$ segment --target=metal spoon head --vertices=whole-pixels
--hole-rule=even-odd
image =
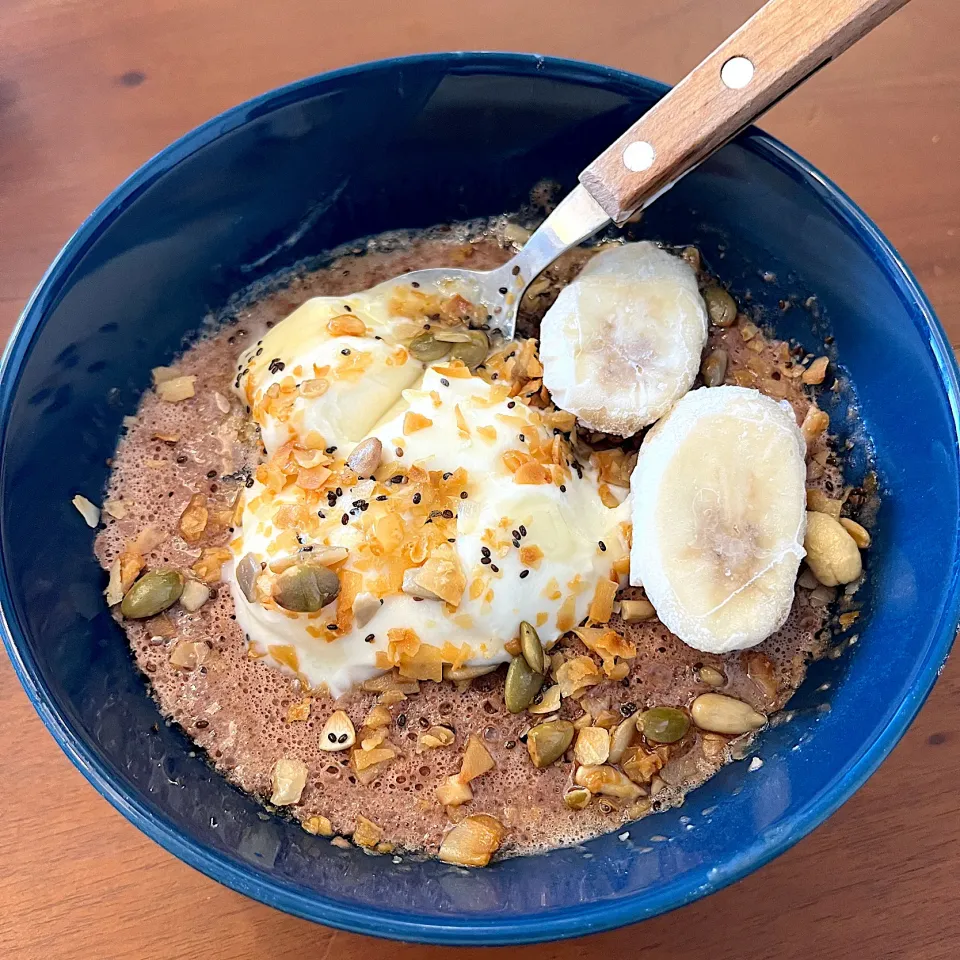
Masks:
[[[525,290],[534,279],[563,253],[599,231],[610,222],[609,218],[582,186],[578,186],[559,204],[530,237],[522,249],[505,264],[491,271],[475,271],[452,267],[422,269],[399,276],[392,282],[401,286],[405,285],[447,295],[459,294],[475,305],[485,307],[487,312],[486,325],[490,331],[499,331],[505,340],[512,340],[515,334],[518,306]]]

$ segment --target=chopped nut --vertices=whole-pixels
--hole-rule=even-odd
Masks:
[[[440,725],[433,725],[418,738],[418,747],[425,749],[435,749],[451,745],[455,742],[455,737],[452,730],[447,727]]]
[[[475,734],[471,734],[468,740],[464,754],[459,777],[461,782],[468,783],[495,767],[494,759],[481,741]]]
[[[808,511],[804,547],[806,551],[806,562],[819,582],[829,587],[850,583],[858,579],[862,571],[862,562],[857,544],[850,532],[833,517],[823,513]]]
[[[458,865],[479,867],[486,866],[500,845],[504,835],[503,825],[493,817],[483,814],[468,816],[452,828],[443,840],[438,853],[439,860]]]
[[[568,808],[575,810],[581,810],[586,808],[589,804],[592,796],[590,791],[583,787],[573,787],[566,791],[563,797],[564,803]]]
[[[813,403],[808,409],[801,426],[801,431],[807,444],[808,448],[826,431],[829,426],[829,416]]]
[[[170,656],[170,663],[177,667],[193,670],[202,665],[209,659],[210,649],[201,641],[180,641],[174,648]]]
[[[210,589],[204,584],[197,581],[187,579],[179,600],[181,606],[188,612],[193,613],[200,609],[209,599],[211,595]]]
[[[171,379],[164,380],[156,384],[156,393],[161,400],[172,403],[181,401],[194,397],[196,376],[178,376]]]
[[[115,519],[122,519],[126,516],[127,510],[125,502],[121,500],[108,499],[103,502],[102,511]]]
[[[125,591],[121,582],[121,561],[119,557],[111,564],[109,575],[108,584],[104,592],[108,606],[114,606],[118,604],[122,601]]]
[[[610,750],[610,735],[605,728],[594,726],[589,726],[580,730],[574,745],[574,757],[579,764],[586,765],[600,765],[606,763]]]
[[[452,807],[457,807],[469,802],[473,799],[473,793],[469,784],[460,780],[459,776],[454,775],[449,777],[436,788],[435,794],[437,799],[443,806]]]
[[[72,498],[72,503],[81,515],[86,523],[91,528],[96,528],[100,520],[100,509],[84,496],[78,494]]]
[[[306,783],[308,769],[305,763],[298,759],[281,758],[275,764],[272,771],[272,795],[269,802],[277,806],[295,804],[299,802]]]
[[[182,376],[178,368],[169,366],[159,366],[151,369],[152,379],[155,387],[161,383],[175,379]]]
[[[320,734],[319,745],[320,749],[330,753],[349,749],[356,743],[356,732],[353,724],[348,715],[342,710],[337,710],[328,718]]]
[[[628,749],[623,756],[620,766],[628,778],[633,782],[643,784],[649,783],[651,779],[664,765],[663,757],[656,751],[648,751],[641,744]]]
[[[861,525],[852,519],[840,516],[839,521],[853,539],[859,549],[865,549],[869,547],[871,542],[871,538],[869,532]]]
[[[829,361],[827,357],[822,356],[814,360],[802,375],[802,382],[809,385],[817,385],[823,383],[828,367]]]
[[[363,726],[372,729],[377,729],[388,726],[392,723],[392,717],[388,709],[382,705],[375,705],[371,710],[365,719]]]
[[[634,600],[625,599],[621,601],[621,609],[620,613],[621,617],[625,623],[630,623],[643,622],[652,619],[656,616],[656,611],[652,604],[646,599]]]
[[[543,694],[539,703],[534,702],[527,709],[528,713],[536,715],[544,715],[559,710],[561,702],[561,697],[560,686],[557,684],[548,688]]]
[[[597,765],[595,766],[581,766],[577,768],[574,779],[578,786],[586,787],[592,794],[598,794],[619,799],[634,800],[642,795],[642,790],[626,776],[614,767],[607,765]]]
[[[383,829],[377,824],[361,815],[357,815],[357,825],[354,831],[352,839],[355,844],[361,847],[370,848],[374,847],[382,839]]]
[[[313,816],[303,821],[301,825],[303,830],[313,835],[318,835],[326,837],[332,837],[334,832],[331,821],[327,817],[319,816]]]

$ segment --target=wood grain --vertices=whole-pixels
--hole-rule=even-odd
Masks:
[[[903,6],[908,0],[771,0],[714,50],[582,172],[579,179],[614,222],[622,225],[648,200],[662,192],[766,111],[772,104]],[[752,74],[740,88],[727,87],[722,77],[722,67],[735,57],[749,64]],[[644,145],[650,154],[643,167],[627,164],[627,151]]]
[[[0,330],[7,333],[43,270],[82,218],[127,174],[176,136],[243,98],[311,73],[383,55],[458,48],[515,49],[602,61],[675,83],[760,5],[759,0],[595,0],[490,0],[473,4],[418,0],[389,4],[372,0],[275,0],[263,4],[236,0],[0,0]],[[960,825],[956,771],[960,766],[960,674],[951,663],[913,728],[875,777],[830,821],[784,856],[728,890],[675,913],[629,929],[569,943],[496,951],[503,958],[725,960],[952,960],[960,955]],[[480,957],[491,954],[388,944],[332,931],[284,916],[216,885],[149,842],[96,795],[58,750],[29,705],[5,659],[0,656],[0,796],[7,812],[0,820],[0,957],[51,960],[192,960],[245,960]],[[918,276],[955,343],[960,343],[960,78],[955,39],[960,31],[960,3],[915,0],[772,111],[763,124],[835,179],[877,221]]]

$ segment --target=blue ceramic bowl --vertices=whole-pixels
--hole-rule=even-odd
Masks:
[[[207,123],[163,151],[129,179],[82,225],[49,270],[23,315],[0,371],[0,601],[6,646],[31,701],[57,741],[94,787],[139,828],[186,862],[235,889],[291,913],[352,931],[424,942],[494,944],[540,941],[597,931],[649,917],[719,889],[784,851],[838,808],[890,752],[925,699],[950,648],[958,617],[958,381],[952,353],[924,296],[895,251],[857,207],[802,159],[759,131],[749,131],[657,202],[642,222],[642,234],[673,243],[696,243],[737,293],[773,310],[780,299],[816,297],[816,310],[792,308],[778,330],[815,348],[828,332],[850,377],[883,483],[884,504],[870,556],[869,614],[850,653],[816,665],[792,703],[796,717],[761,736],[762,770],[730,765],[677,809],[586,844],[475,871],[341,850],[281,819],[261,819],[262,808],[214,774],[179,731],[164,725],[131,660],[124,637],[102,605],[103,575],[91,555],[93,536],[69,502],[79,490],[97,500],[124,415],[132,412],[154,366],[169,361],[208,310],[221,308],[238,289],[310,255],[362,235],[502,212],[519,206],[536,180],[548,175],[570,188],[581,168],[666,91],[662,85],[605,67],[514,54],[442,54],[381,62],[329,73],[262,96]],[[843,436],[851,428],[839,401],[832,424]]]

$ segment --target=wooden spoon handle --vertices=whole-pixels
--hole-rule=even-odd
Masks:
[[[770,106],[824,64],[833,59],[907,2],[903,0],[771,0],[699,65],[579,175],[580,182],[613,220],[620,224],[744,128]]]

